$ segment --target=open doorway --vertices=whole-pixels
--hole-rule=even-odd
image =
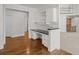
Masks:
[[[75,16],[71,16],[67,17],[66,26],[67,32],[79,32],[79,19],[78,21],[79,17],[78,15],[73,15]]]
[[[28,12],[25,12],[17,10],[10,9],[6,9],[5,12],[5,33],[6,31],[5,36],[8,37],[13,37],[20,36],[24,36],[24,32],[27,32],[28,30],[28,25],[27,27],[28,23],[27,25],[28,16]]]
[[[26,44],[28,39],[28,18],[30,17],[28,15],[29,13],[24,11],[20,11],[20,10],[14,10],[14,9],[5,9],[5,38],[6,40],[5,40],[5,47],[4,48],[6,49],[4,50],[6,55],[8,51],[14,51],[10,53],[11,54],[12,53],[13,54],[13,52],[15,53],[15,52],[18,52],[16,54],[18,54],[20,50],[20,51],[26,49]],[[9,53],[8,53],[9,54]]]

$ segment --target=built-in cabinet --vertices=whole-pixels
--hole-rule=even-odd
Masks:
[[[53,9],[46,9],[46,17],[47,15],[46,20],[47,25],[48,24],[53,21]]]
[[[60,7],[60,13],[63,14],[72,14],[74,11],[73,5],[71,4],[61,4]]]
[[[60,49],[60,29],[56,29],[54,30],[50,30],[49,33],[48,46],[48,51],[51,52],[56,49]]]
[[[72,5],[73,9],[73,14],[78,15],[79,15],[79,4],[74,4]]]
[[[40,10],[40,20],[43,20],[41,21],[47,24],[49,24],[53,22],[57,22],[57,11],[58,13],[57,8],[46,8],[48,9]]]
[[[46,11],[44,10],[45,11],[40,11],[40,21],[41,19],[44,24],[46,23],[46,19],[47,15],[46,17]]]
[[[35,40],[35,39],[40,38],[42,39],[42,44],[46,47],[47,47],[49,52],[51,52],[55,49],[60,49],[60,29],[57,29],[53,30],[48,30],[48,32],[49,34],[40,33],[35,31],[31,31],[32,35],[31,33],[31,38]]]
[[[60,4],[60,14],[76,14],[74,15],[79,14],[79,4]]]
[[[48,45],[49,41],[49,35],[43,34],[42,35],[42,44],[46,47],[50,46]]]
[[[46,23],[49,24],[53,22],[57,22],[57,11],[58,13],[57,8],[49,8],[51,9],[46,9],[46,14],[47,18],[46,19]]]

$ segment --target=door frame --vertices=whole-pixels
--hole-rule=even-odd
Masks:
[[[29,28],[29,11],[20,10],[18,9],[19,10],[15,9],[9,8],[4,7],[3,10],[3,15],[4,13],[3,17],[4,15],[3,19],[4,18],[3,24],[4,28],[3,26],[4,32],[3,36],[4,34],[4,45],[6,44],[6,40],[5,36],[6,38],[5,33],[6,33],[5,30],[6,30],[5,27],[5,18],[6,14],[5,16],[6,10],[7,9],[16,11],[25,12],[23,13],[28,13],[27,18],[28,16],[27,21],[27,33],[29,30],[28,26]]]

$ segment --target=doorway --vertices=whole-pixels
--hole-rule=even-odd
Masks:
[[[73,15],[75,16],[67,17],[66,26],[67,33],[68,32],[79,32],[79,16],[77,15]]]
[[[5,47],[4,47],[5,54],[19,54],[23,50],[26,51],[26,43],[27,43],[27,39],[28,39],[28,18],[29,18],[29,13],[24,11],[20,11],[21,10],[7,9],[7,8],[5,9],[5,38],[6,40],[5,40]],[[11,51],[10,53],[8,51]],[[27,33],[25,34],[25,33]],[[27,34],[27,35],[26,34]],[[27,38],[26,38],[27,37]],[[8,52],[8,53],[7,53]]]
[[[5,35],[8,36],[13,37],[20,36],[24,35],[24,32],[27,32],[28,28],[27,30],[27,24],[28,16],[28,12],[24,13],[26,12],[16,10],[8,9],[6,9],[5,14],[5,33],[6,31]]]

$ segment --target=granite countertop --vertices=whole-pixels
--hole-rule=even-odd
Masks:
[[[48,28],[48,30],[55,30],[60,28]]]
[[[30,29],[33,31],[41,33],[48,35],[50,33],[46,30],[36,29]]]
[[[41,33],[48,35],[49,34],[49,30],[55,30],[60,28],[50,28],[46,30],[38,29],[30,29],[33,31]]]

